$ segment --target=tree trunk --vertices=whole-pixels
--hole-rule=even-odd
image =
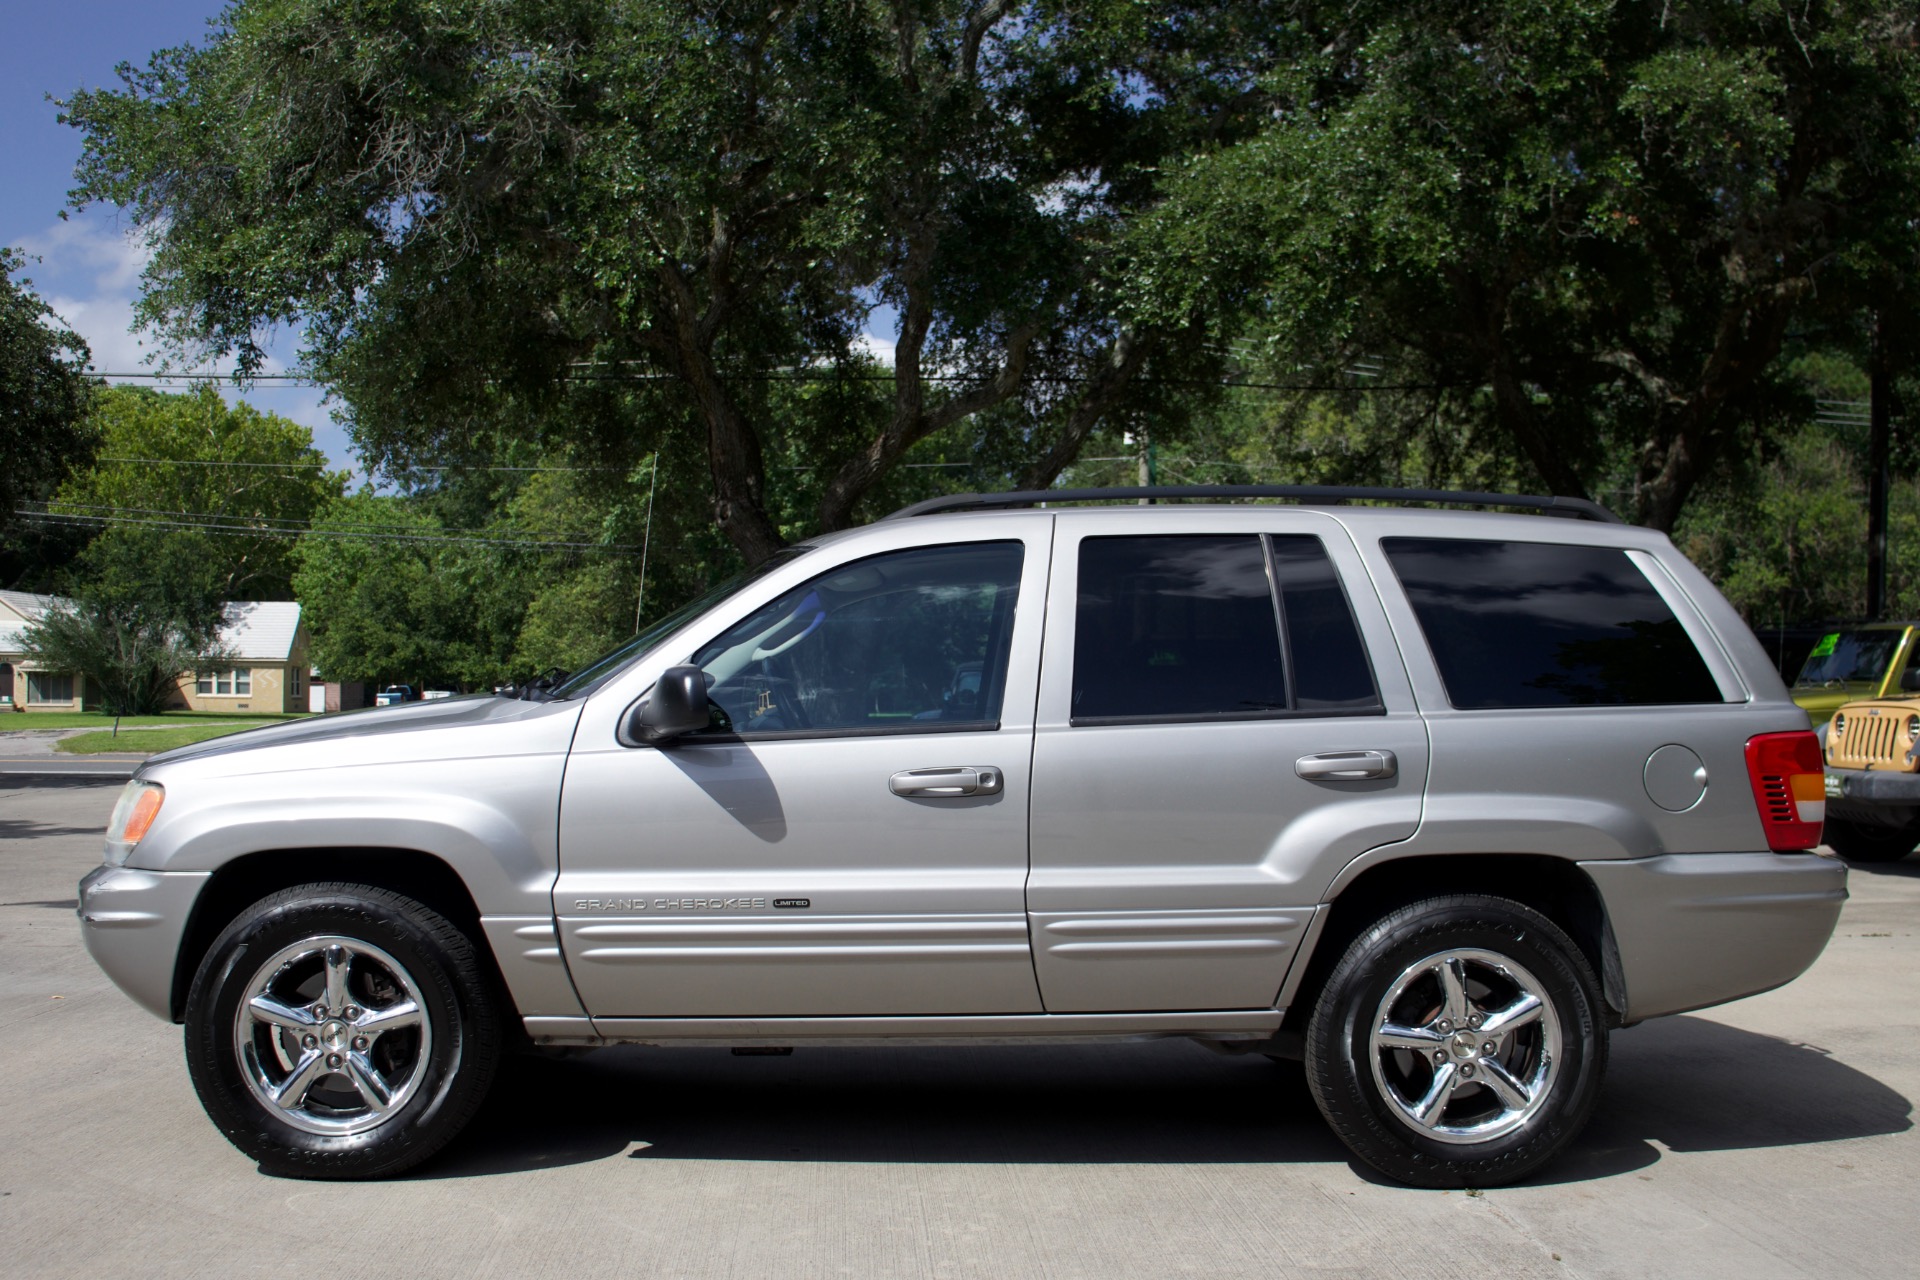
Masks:
[[[1115,340],[1105,359],[1090,379],[1084,393],[1069,415],[1066,425],[1047,452],[1023,477],[1020,483],[1022,489],[1035,490],[1048,488],[1057,480],[1061,472],[1075,460],[1087,439],[1109,410],[1118,402],[1146,359],[1151,342],[1145,337],[1124,330]]]
[[[1867,619],[1881,620],[1887,613],[1888,529],[1888,505],[1890,485],[1891,415],[1891,379],[1884,319],[1877,313],[1873,319],[1869,362],[1870,406],[1869,492],[1868,504]]]

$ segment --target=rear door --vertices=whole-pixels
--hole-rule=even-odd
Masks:
[[[1254,1009],[1272,1007],[1331,871],[1371,847],[1408,837],[1418,825],[1427,763],[1427,737],[1376,598],[1344,529],[1324,515],[1268,509],[1240,511],[1062,513],[1058,521],[1034,759],[1032,865],[1027,897],[1042,997],[1049,1012]]]

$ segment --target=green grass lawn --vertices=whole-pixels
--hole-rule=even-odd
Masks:
[[[96,712],[64,713],[0,713],[0,731],[71,729],[82,728],[112,730],[115,717]],[[240,713],[178,711],[155,716],[128,716],[120,719],[121,727],[185,726],[197,721],[246,721],[249,726],[283,720],[305,718],[303,713]]]
[[[155,753],[186,745],[200,742],[259,726],[246,724],[209,724],[176,728],[148,729],[115,735],[109,731],[90,732],[59,740],[54,746],[57,751],[82,755],[115,752]]]

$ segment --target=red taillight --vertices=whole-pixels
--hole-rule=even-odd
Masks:
[[[1771,850],[1782,852],[1811,849],[1820,843],[1824,818],[1824,765],[1817,738],[1812,731],[1793,731],[1756,735],[1746,743],[1746,760],[1759,814]]]

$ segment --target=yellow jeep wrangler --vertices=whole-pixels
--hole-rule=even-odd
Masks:
[[[1920,696],[1897,696],[1850,701],[1837,709],[1821,733],[1825,758],[1825,842],[1850,862],[1890,862],[1906,857],[1920,842]],[[1920,670],[1909,668],[1917,678],[1911,683],[1920,684]]]
[[[1808,712],[1817,728],[1845,704],[1857,699],[1900,698],[1903,694],[1920,693],[1920,625],[1903,621],[1860,625],[1827,633],[1817,642],[1805,660],[1790,692],[1794,701]]]

